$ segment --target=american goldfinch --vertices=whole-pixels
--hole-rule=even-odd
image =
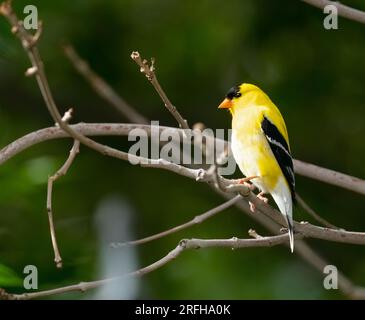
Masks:
[[[228,109],[232,115],[232,132],[231,147],[234,158],[242,173],[260,190],[258,198],[267,202],[267,199],[262,195],[270,193],[287,222],[291,253],[294,249],[292,209],[295,198],[295,180],[293,167],[293,163],[290,151],[288,135],[285,123],[279,110],[266,94],[262,90],[256,86],[251,84],[244,83],[239,86],[234,87],[229,90],[224,100],[219,106],[220,109]],[[251,211],[254,207],[251,203]]]

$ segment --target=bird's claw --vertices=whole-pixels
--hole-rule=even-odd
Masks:
[[[244,178],[238,180],[238,184],[242,184],[249,188],[252,192],[255,188],[255,187],[252,183],[248,183],[253,179],[258,177],[256,176],[253,176]]]
[[[269,199],[263,196],[264,193],[263,192],[259,192],[261,193],[257,194],[257,198],[261,200],[265,203],[267,204],[269,200],[267,200]]]
[[[268,203],[268,198],[267,198],[263,196],[264,192],[259,192],[261,193],[257,194],[257,198],[264,202],[264,203]],[[250,211],[254,213],[256,209],[256,207],[254,203],[250,201],[249,200]]]

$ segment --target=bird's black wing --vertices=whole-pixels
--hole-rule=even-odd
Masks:
[[[295,179],[292,158],[289,149],[288,143],[275,125],[269,120],[264,116],[264,117],[261,123],[261,127],[266,137],[272,151],[289,185],[293,201],[295,200]]]

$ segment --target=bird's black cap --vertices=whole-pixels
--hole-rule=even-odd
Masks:
[[[235,86],[231,88],[228,92],[226,96],[227,99],[232,100],[233,98],[237,98],[241,96],[240,90],[239,86]]]

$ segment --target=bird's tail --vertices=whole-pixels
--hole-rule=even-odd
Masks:
[[[290,244],[290,249],[292,253],[294,250],[294,234],[293,225],[292,210],[293,204],[291,195],[290,190],[285,183],[285,182],[282,183],[278,183],[278,184],[275,189],[271,192],[271,194],[275,201],[281,213],[282,213],[286,220],[288,227],[288,232]]]
[[[292,253],[294,252],[294,235],[293,224],[292,217],[287,214],[286,213],[286,218],[288,226],[288,232],[290,244],[290,248]]]

